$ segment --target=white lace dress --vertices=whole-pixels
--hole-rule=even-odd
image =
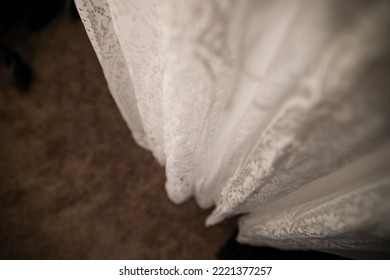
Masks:
[[[168,196],[177,204],[193,196],[201,207],[216,207],[205,223],[212,225],[232,216],[241,214],[239,241],[256,245],[267,245],[287,249],[314,249],[359,256],[368,252],[385,253],[390,250],[390,54],[390,5],[389,1],[285,0],[76,0],[80,15],[101,64],[111,92],[137,143],[152,151],[157,160],[166,167]]]

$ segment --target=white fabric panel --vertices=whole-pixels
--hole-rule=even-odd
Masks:
[[[157,160],[166,167],[168,196],[177,204],[193,196],[201,207],[215,207],[206,224],[212,225],[234,215],[247,214],[240,221],[240,241],[251,244],[304,249],[382,251],[389,248],[390,226],[389,192],[390,94],[390,49],[389,45],[390,5],[389,1],[285,0],[76,0],[81,17],[104,71],[110,90],[137,143],[152,151]]]

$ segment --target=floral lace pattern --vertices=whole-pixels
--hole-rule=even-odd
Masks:
[[[379,163],[387,154],[387,144],[390,139],[389,92],[390,54],[388,28],[390,24],[390,4],[383,0],[368,1],[304,0],[278,1],[188,0],[76,0],[81,18],[104,71],[111,92],[137,143],[152,151],[157,160],[166,167],[167,178],[166,189],[170,198],[177,204],[193,196],[201,207],[216,206],[206,223],[212,225],[236,214],[248,214],[241,219],[239,239],[243,242],[258,245],[265,244],[284,248],[357,249],[378,248],[390,234],[389,224],[383,217],[390,214],[387,206],[389,181],[385,171],[362,187],[357,182],[337,184],[340,188],[321,197],[324,190],[333,189],[325,183],[315,183],[331,177],[374,153]],[[299,195],[305,197],[312,193],[317,193],[314,200],[299,204]],[[285,208],[280,202],[295,196],[297,203]],[[361,172],[371,178],[368,168],[363,163]],[[348,179],[352,171],[343,175]],[[377,222],[368,226],[370,220]]]

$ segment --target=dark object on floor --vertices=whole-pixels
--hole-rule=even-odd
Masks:
[[[347,259],[347,258],[331,254],[324,253],[315,251],[294,251],[280,250],[269,247],[259,247],[240,244],[236,240],[236,239],[238,233],[237,229],[228,241],[220,250],[217,254],[216,258],[220,260],[336,260]]]
[[[14,32],[19,27],[24,27],[31,31],[43,29],[47,25],[65,8],[70,18],[74,20],[78,18],[77,10],[73,1],[71,0],[39,0],[35,1],[23,0],[4,0],[0,5],[0,56],[3,56],[5,64],[11,72],[12,81],[15,88],[21,91],[27,91],[33,80],[32,70],[17,51],[4,42],[4,34]]]
[[[20,91],[27,91],[32,82],[33,78],[33,74],[30,68],[21,57],[18,53],[6,46],[0,41],[0,50],[3,55],[5,64],[11,71],[12,81],[14,87]]]

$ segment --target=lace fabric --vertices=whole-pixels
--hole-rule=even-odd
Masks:
[[[390,50],[389,46],[390,6],[387,1],[294,0],[290,1],[163,0],[76,0],[81,18],[104,71],[111,92],[137,143],[152,151],[157,160],[166,167],[167,178],[166,189],[169,196],[177,204],[193,196],[201,207],[216,207],[206,222],[210,226],[236,214],[246,214],[240,221],[240,242],[289,248],[331,250],[388,250],[389,224],[385,218],[389,213],[389,178],[385,168],[388,157],[390,100],[389,96]],[[356,169],[366,176],[353,180]],[[301,197],[312,197],[303,203]],[[370,165],[382,170],[378,173]],[[285,208],[286,199],[290,206]]]

